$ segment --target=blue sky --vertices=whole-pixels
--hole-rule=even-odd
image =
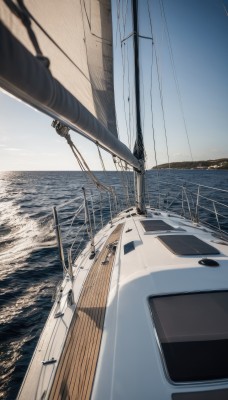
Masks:
[[[225,9],[228,9],[228,1],[208,0],[163,0],[174,60],[181,96],[184,115],[194,160],[219,158],[228,156],[228,42],[228,17]],[[78,166],[64,140],[58,137],[51,125],[52,119],[0,92],[0,170],[77,170]],[[161,84],[169,155],[170,161],[191,160],[189,148],[173,76],[164,27],[158,0],[150,3],[154,42],[154,51],[156,48]],[[140,39],[142,88],[141,92],[143,125],[146,151],[148,157],[147,164],[149,168],[155,164],[150,104],[151,45],[151,41]],[[158,163],[167,162],[167,152],[158,86],[156,79],[155,55],[153,61],[153,108],[156,148]],[[121,140],[128,144],[126,122],[123,112],[124,108],[122,84],[122,69],[120,49],[116,48],[116,104]],[[125,46],[125,87],[131,91],[126,95],[125,101],[128,129],[134,132],[133,121],[128,121],[128,106],[133,107],[132,44],[130,38]],[[96,146],[72,131],[72,137],[91,168],[98,171],[101,167]],[[139,22],[141,35],[150,36],[147,0],[141,0]],[[102,152],[107,169],[113,169],[111,158],[108,154]],[[129,87],[126,81],[126,65],[129,65]],[[131,26],[127,25],[125,34],[131,33]]]
[[[6,171],[41,170],[79,170],[78,165],[74,158],[70,149],[65,140],[57,135],[53,127],[51,127],[52,119],[27,105],[8,96],[0,92],[0,112],[1,116],[0,133],[0,170]],[[88,162],[89,166],[95,170],[101,170],[101,165],[97,151],[96,146],[76,133],[71,132],[71,136],[78,148]],[[107,163],[111,164],[111,158],[109,154],[102,152],[105,158]]]

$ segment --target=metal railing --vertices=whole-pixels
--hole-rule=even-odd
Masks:
[[[146,196],[149,198],[149,204],[153,207],[168,211],[170,210],[187,218],[194,222],[202,223],[228,237],[228,190],[221,189],[192,182],[185,182],[177,178],[176,180],[171,182],[163,179],[159,179],[159,183],[155,182],[151,189]]]
[[[90,243],[89,259],[94,258],[96,250],[95,234],[108,223],[112,226],[114,217],[121,211],[129,207],[129,199],[124,196],[117,197],[117,195],[114,188],[113,188],[112,192],[102,192],[98,190],[94,191],[83,188],[81,190],[81,195],[57,206],[53,207],[54,225],[56,233],[59,255],[64,274],[73,279],[73,267],[75,260],[84,247],[86,243]]]
[[[55,226],[60,258],[64,273],[72,277],[72,267],[78,255],[83,249],[88,241],[90,242],[90,258],[94,257],[96,249],[96,244],[94,240],[95,234],[109,222],[112,227],[113,218],[121,211],[134,205],[134,195],[132,187],[128,192],[128,195],[119,187],[118,195],[113,188],[112,192],[103,192],[96,190],[86,189],[82,188],[79,196],[63,203],[53,208]],[[218,189],[213,187],[185,181],[178,179],[170,181],[160,178],[158,183],[154,182],[147,185],[146,196],[146,201],[150,207],[158,208],[162,210],[174,212],[196,223],[201,223],[219,232],[220,236],[228,238],[228,191],[223,189]],[[131,191],[133,196],[128,196]]]

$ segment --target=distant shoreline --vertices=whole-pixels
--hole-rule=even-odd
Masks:
[[[159,166],[155,166],[151,169],[183,169],[204,170],[227,170],[228,168],[228,158],[222,158],[220,159],[213,160],[199,161],[189,161],[177,162],[173,162],[169,164],[168,163],[157,165]]]

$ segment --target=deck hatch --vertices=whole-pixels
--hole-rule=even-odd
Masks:
[[[183,255],[187,256],[194,255],[215,255],[221,253],[217,249],[201,240],[193,235],[162,235],[157,237],[171,252],[177,255]]]
[[[124,245],[124,254],[126,254],[134,250],[135,248],[135,246],[134,241],[131,241]]]
[[[153,231],[161,231],[174,230],[176,229],[162,220],[142,220],[140,221],[142,225],[146,232]]]
[[[220,291],[218,292],[207,292],[180,294],[152,297],[149,298],[149,304],[162,356],[166,371],[173,382],[184,382],[207,381],[219,379],[228,379],[228,291]]]

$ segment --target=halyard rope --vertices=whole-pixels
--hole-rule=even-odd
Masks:
[[[112,193],[113,189],[111,187],[100,182],[90,169],[88,165],[80,152],[73,142],[69,133],[69,128],[58,121],[54,120],[52,124],[58,134],[66,139],[82,171],[86,172],[86,173],[98,189],[106,191]]]

